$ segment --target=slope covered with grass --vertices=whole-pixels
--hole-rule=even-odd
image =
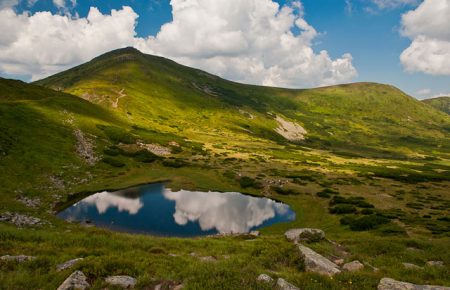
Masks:
[[[428,99],[421,101],[433,107],[434,108],[443,112],[450,115],[450,97],[442,96],[444,97],[439,97]]]
[[[391,86],[369,83],[362,83],[307,90],[292,90],[245,85],[227,81],[199,70],[192,69],[163,58],[143,54],[131,47],[108,53],[78,67],[37,82],[37,84],[71,93],[118,112],[134,123],[194,139],[211,138],[217,142],[224,136],[232,136],[238,140],[263,139],[282,143],[287,141],[273,130],[278,126],[275,115],[300,124],[308,133],[303,145],[359,154],[365,156],[384,156],[387,151],[401,158],[407,155],[431,150],[437,144],[443,151],[450,152],[449,144],[445,141],[450,129],[450,119],[445,115],[434,110]]]

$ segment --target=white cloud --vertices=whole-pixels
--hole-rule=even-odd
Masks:
[[[421,96],[425,96],[431,94],[432,91],[430,90],[432,89],[426,88],[424,89],[423,89],[416,91],[416,93],[414,94]]]
[[[0,27],[7,27],[6,33],[0,34],[0,72],[19,75],[31,75],[35,79],[55,73],[81,63],[110,50],[131,45],[135,42],[135,26],[138,15],[129,7],[124,7],[120,10],[112,10],[110,15],[103,15],[95,8],[91,8],[87,18],[72,18],[66,15],[53,15],[49,12],[39,12],[33,15],[23,14],[17,14],[10,9],[0,10]]]
[[[416,9],[410,11],[402,16],[402,34],[410,38],[412,42],[410,46],[404,50],[400,57],[402,63],[407,72],[422,72],[433,75],[450,75],[450,0],[426,0]]]
[[[184,64],[204,69],[229,79],[255,84],[292,87],[327,85],[351,80],[357,73],[352,64],[352,58],[349,53],[337,59],[332,59],[326,50],[315,54],[311,44],[318,34],[314,28],[307,23],[303,17],[303,6],[296,0],[293,5],[281,7],[271,0],[218,0],[214,1],[204,0],[172,0],[173,21],[164,25],[156,37],[151,37],[138,44],[138,48],[146,52],[170,57]],[[294,27],[302,31],[297,35],[291,32]]]
[[[49,12],[39,12],[32,15],[20,14],[8,9],[0,10],[0,27],[9,27],[8,32],[0,35],[0,72],[8,74],[31,74],[34,79],[49,75],[88,60],[106,51],[126,46],[134,46],[145,52],[169,57],[181,63],[199,68],[232,80],[255,84],[291,87],[303,87],[334,84],[349,81],[358,74],[352,64],[352,56],[347,54],[335,59],[331,58],[327,51],[321,51],[317,53],[313,50],[313,43],[319,34],[304,18],[304,8],[300,1],[292,1],[290,5],[281,7],[271,0],[172,0],[173,21],[164,25],[155,37],[137,38],[135,28],[138,15],[128,6],[120,10],[112,10],[111,15],[103,15],[96,8],[92,8],[86,18],[72,17],[67,13],[63,15],[53,15]],[[56,5],[67,4],[65,0],[54,0]],[[301,32],[294,33],[294,29]]]
[[[372,0],[373,3],[380,9],[392,9],[404,6],[411,5],[416,5],[421,1],[419,0]]]

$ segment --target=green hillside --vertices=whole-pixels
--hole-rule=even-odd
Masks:
[[[107,53],[87,63],[32,84],[0,78],[0,255],[33,255],[37,259],[19,264],[0,260],[0,289],[55,289],[75,270],[82,270],[94,290],[108,287],[104,279],[107,275],[130,275],[138,279],[137,289],[152,289],[162,282],[164,290],[181,283],[188,289],[270,289],[268,285],[255,281],[259,274],[268,273],[275,278],[282,277],[303,289],[375,289],[381,278],[386,277],[423,284],[450,285],[450,226],[448,216],[450,204],[450,116],[390,86],[372,83],[358,83],[313,89],[295,90],[245,85],[229,81],[166,59],[143,54],[134,49],[126,48]],[[91,193],[162,181],[171,188],[205,191],[229,191],[268,197],[288,204],[297,214],[297,220],[262,228],[260,237],[234,236],[185,239],[126,234],[60,220],[54,214]],[[284,237],[285,230],[301,227],[321,228],[328,239],[307,245],[330,259],[359,260],[366,265],[363,271],[342,273],[332,278],[304,271],[304,263],[295,246]],[[39,225],[17,225],[6,217],[12,214],[36,217],[43,222]],[[56,265],[77,257],[85,258],[70,270],[56,271]],[[443,267],[427,266],[426,261],[444,261]],[[401,263],[413,263],[424,268],[407,269]],[[198,257],[214,257],[215,262],[205,261]]]
[[[364,156],[382,157],[386,155],[402,158],[409,154],[426,153],[437,145],[445,152],[450,152],[450,145],[446,141],[450,127],[450,119],[391,86],[369,83],[362,83],[307,90],[291,90],[244,85],[224,80],[201,71],[186,67],[166,59],[143,54],[131,47],[108,53],[78,67],[37,82],[37,84],[64,91],[81,97],[115,111],[132,122],[144,127],[172,133],[200,141],[221,142],[224,136],[233,136],[234,140],[253,140],[258,142],[270,140],[282,143],[287,141],[273,130],[277,127],[274,115],[297,123],[307,131],[307,138],[300,144],[319,148],[355,153]]]
[[[434,108],[450,115],[450,97],[444,97],[446,96],[442,97],[439,97],[428,99],[421,101],[433,107]]]

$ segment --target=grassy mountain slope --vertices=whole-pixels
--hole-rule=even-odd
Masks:
[[[198,140],[208,138],[218,143],[225,136],[232,136],[236,140],[270,140],[282,143],[286,140],[274,131],[278,124],[274,119],[275,114],[299,124],[305,128],[308,133],[303,145],[339,151],[357,152],[363,156],[384,156],[382,152],[401,156],[429,151],[437,145],[445,152],[450,152],[450,145],[445,141],[449,134],[450,120],[447,116],[432,109],[391,86],[368,83],[353,84],[306,90],[291,90],[244,85],[224,80],[201,71],[186,67],[166,59],[143,54],[131,47],[108,53],[78,67],[37,82],[37,84],[64,91],[113,109],[136,124]]]
[[[450,97],[444,97],[439,97],[428,99],[421,101],[433,107],[434,108],[443,112],[450,115]]]

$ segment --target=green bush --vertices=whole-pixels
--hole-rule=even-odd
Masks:
[[[340,219],[340,224],[343,225],[348,225],[353,222],[356,218],[353,216],[344,216],[344,217]]]
[[[373,210],[368,208],[365,208],[361,210],[361,214],[366,215],[370,215],[374,213],[374,212]]]
[[[316,194],[318,197],[325,198],[330,198],[331,196],[329,193],[324,190],[322,191],[316,193]]]
[[[176,168],[180,168],[186,165],[186,164],[183,160],[177,159],[173,159],[169,158],[171,159],[166,159],[162,162],[163,166],[168,167]]]
[[[384,217],[376,215],[369,215],[354,220],[354,221],[349,224],[352,231],[365,231],[374,229],[383,224],[386,224],[390,222],[390,220]]]
[[[277,193],[281,195],[297,195],[300,193],[295,190],[290,188],[285,188],[278,186],[272,186],[271,189]]]
[[[143,149],[143,150],[138,151],[133,154],[135,156],[133,156],[135,160],[140,162],[149,163],[153,162],[159,159],[159,156],[147,150]]]
[[[126,164],[121,161],[110,157],[106,157],[102,159],[102,163],[103,162],[110,165],[114,167],[124,167],[125,165]]]
[[[345,214],[358,212],[355,206],[348,204],[339,204],[329,209],[329,212],[333,214]]]
[[[254,179],[246,176],[244,176],[240,178],[239,182],[241,187],[244,188],[252,187],[255,188],[261,188],[261,184]]]
[[[130,133],[123,129],[118,127],[110,126],[98,125],[98,129],[99,128],[107,135],[110,140],[115,142],[117,143],[132,144],[136,142],[136,138]]]
[[[121,149],[115,146],[112,146],[103,150],[104,154],[111,156],[117,156],[121,154]]]

